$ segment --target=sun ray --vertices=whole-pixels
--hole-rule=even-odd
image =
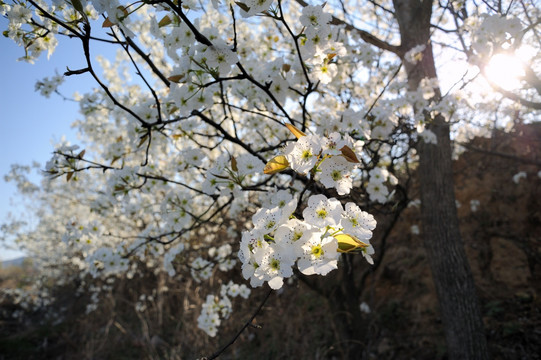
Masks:
[[[485,75],[488,80],[506,90],[513,90],[521,87],[521,78],[524,77],[524,70],[520,59],[517,55],[501,54],[496,54],[491,57],[485,69]]]

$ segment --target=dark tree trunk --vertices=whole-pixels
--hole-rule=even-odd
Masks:
[[[451,150],[449,136],[449,127],[442,116],[438,116],[430,128],[436,134],[438,145],[422,143],[419,148],[420,163],[419,170],[420,184],[422,189],[421,198],[422,225],[425,247],[431,268],[438,296],[444,326],[449,356],[450,359],[488,359],[489,357],[481,314],[476,293],[476,289],[460,235],[454,196],[451,163]]]
[[[449,358],[453,360],[478,359],[488,359],[489,357],[482,318],[472,274],[467,259],[460,234],[456,209],[452,175],[452,166],[449,125],[445,119],[441,114],[430,120],[428,128],[436,134],[437,145],[421,142],[418,148],[420,160],[419,173],[421,189],[421,213],[424,244],[432,272],[439,301],[446,339]],[[393,0],[396,18],[399,24],[402,50],[406,51],[420,44],[426,45],[421,61],[414,65],[405,62],[410,89],[416,89],[423,78],[436,78],[435,65],[430,40],[430,23],[432,7],[432,0]],[[436,88],[436,96],[441,96]],[[422,112],[423,108],[414,110]]]

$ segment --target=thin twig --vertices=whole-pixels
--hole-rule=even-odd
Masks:
[[[219,350],[206,359],[208,360],[212,360],[216,358],[224,352],[228,347],[232,345],[246,328],[252,324],[252,322],[261,310],[264,305],[271,294],[272,292],[272,288],[267,294],[259,306],[251,317],[245,324],[232,339],[231,341],[224,346]]]

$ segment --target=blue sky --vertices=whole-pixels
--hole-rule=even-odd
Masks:
[[[53,93],[49,99],[34,91],[36,81],[65,72],[67,67],[72,70],[80,69],[86,66],[80,40],[76,38],[70,39],[64,36],[57,36],[59,43],[56,50],[48,60],[45,53],[32,64],[16,60],[24,55],[24,49],[16,46],[14,42],[1,34],[7,27],[8,20],[0,16],[0,150],[2,155],[0,159],[0,224],[4,223],[10,213],[20,217],[22,208],[20,199],[15,198],[16,189],[13,184],[5,182],[3,178],[10,170],[12,164],[31,165],[33,161],[40,162],[42,169],[51,157],[54,147],[63,137],[72,144],[81,144],[75,131],[70,126],[73,121],[82,117],[78,112],[78,104],[72,101],[67,101]],[[97,85],[90,75],[88,73],[65,78],[64,82],[58,89],[65,97],[71,97],[77,90],[81,95],[88,92]],[[94,60],[97,55],[104,55],[113,62],[117,47],[101,42],[93,42],[91,46],[91,56]],[[0,261],[25,255],[19,251],[8,250],[0,241]],[[92,35],[104,38],[108,37],[105,33],[110,31],[94,24]],[[101,76],[101,69],[95,61],[95,71]],[[38,184],[40,177],[36,175],[30,179]]]
[[[63,99],[54,94],[48,99],[33,91],[36,81],[55,74],[64,72],[67,65],[72,69],[79,69],[84,65],[80,42],[76,39],[62,39],[56,51],[48,61],[45,53],[33,64],[15,61],[25,53],[22,48],[16,46],[13,41],[0,35],[0,149],[1,153],[0,160],[0,224],[5,220],[9,212],[20,214],[19,200],[11,199],[15,193],[15,186],[3,180],[4,175],[9,172],[11,164],[16,163],[28,165],[37,160],[43,167],[53,151],[52,141],[56,142],[64,136],[72,143],[77,143],[76,132],[70,128],[71,122],[79,117],[77,104]],[[88,76],[82,75],[66,79],[60,90],[69,97],[77,90],[81,93],[91,88],[92,84]],[[0,242],[0,261],[20,256],[20,252],[7,250]],[[0,30],[3,31],[7,25],[6,19],[0,17]],[[32,178],[37,181],[37,177]]]

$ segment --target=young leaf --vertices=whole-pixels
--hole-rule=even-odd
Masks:
[[[268,161],[263,170],[264,174],[274,174],[284,170],[289,167],[289,162],[288,162],[286,157],[282,155],[278,155],[270,160],[271,161]]]
[[[349,147],[346,145],[340,149],[341,152],[345,159],[349,162],[356,163],[360,163],[360,162],[356,156],[355,152]]]
[[[171,18],[167,15],[166,15],[159,21],[158,25],[160,28],[168,25],[172,23],[172,22]]]
[[[250,8],[249,6],[241,2],[236,1],[235,3],[243,10],[246,12],[249,12]]]
[[[183,74],[179,74],[181,75],[173,75],[167,78],[169,80],[172,82],[177,83],[179,83],[182,78],[184,78],[185,75]]]
[[[72,0],[72,4],[75,9],[76,10],[80,13],[82,14],[84,13],[84,9],[80,0]]]
[[[102,28],[109,28],[113,26],[114,25],[109,18],[108,16],[102,24]]]
[[[129,14],[126,8],[125,7],[121,5],[122,6],[118,6],[117,9],[121,10],[123,13],[125,18],[126,17],[129,15]]]
[[[142,137],[141,138],[141,139],[137,147],[139,148],[140,147],[147,141],[149,137],[148,134],[146,134]]]
[[[334,236],[338,242],[338,252],[345,253],[360,252],[364,248],[370,247],[369,245],[361,241],[355,237],[347,234],[338,234]]]
[[[112,22],[108,16],[102,24],[102,28],[109,28],[116,24]],[[116,18],[121,21],[129,15],[129,14],[126,8],[122,6],[119,6],[116,8],[123,12],[123,17],[121,18]]]
[[[237,162],[235,158],[236,157],[231,157],[231,168],[234,172],[238,172],[238,169]]]
[[[214,177],[225,180],[229,180],[231,179],[227,176],[220,175],[216,174],[212,174]]]
[[[307,135],[293,125],[289,124],[286,123],[285,126],[291,131],[294,136],[298,139],[303,136],[305,136]]]

